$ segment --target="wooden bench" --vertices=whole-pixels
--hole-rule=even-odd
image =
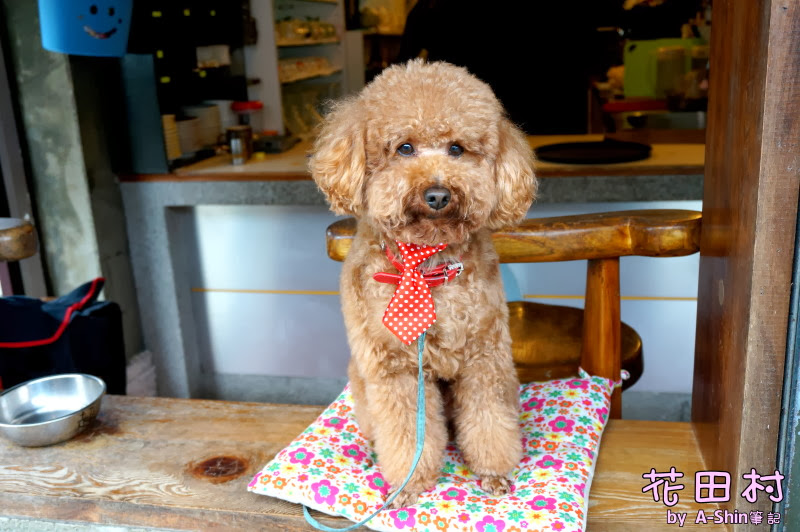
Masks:
[[[105,397],[99,418],[89,430],[70,442],[46,448],[22,448],[0,441],[0,499],[7,516],[119,525],[198,530],[309,530],[298,506],[247,492],[247,483],[271,458],[297,436],[320,414],[324,407],[110,396]],[[589,259],[587,309],[582,337],[601,340],[583,343],[574,360],[592,373],[611,377],[620,373],[620,336],[602,332],[620,329],[618,259],[625,255],[672,256],[697,252],[701,215],[688,211],[641,211],[630,213],[611,213],[526,221],[516,229],[495,234],[495,243],[502,260],[508,262]],[[688,523],[693,523],[699,509],[711,514],[718,506],[694,503],[694,472],[706,470],[691,423],[652,422],[611,419],[603,438],[589,500],[589,530],[664,530],[676,526],[667,523],[667,507],[641,488],[650,482],[641,476],[652,469],[667,473],[672,466],[684,474],[682,500],[671,512],[688,512]],[[339,260],[345,257],[356,228],[351,221],[335,223],[328,232],[328,255]],[[323,523],[344,528],[348,521],[324,516]]]
[[[5,516],[122,526],[159,527],[183,530],[270,531],[314,530],[306,525],[298,506],[248,492],[245,488],[256,472],[318,416],[324,407],[177,399],[106,396],[98,419],[85,433],[68,442],[45,448],[20,448],[0,438],[0,515]],[[641,491],[647,481],[641,476],[652,468],[664,473],[672,466],[685,473],[680,503],[670,510],[688,513],[687,522],[693,523],[699,508],[710,514],[717,506],[694,503],[693,472],[705,469],[690,423],[611,420],[603,437],[596,473],[591,489],[588,527],[590,531],[647,531],[672,530],[675,526],[666,523],[667,507]],[[324,524],[342,528],[349,522],[340,518],[320,517]],[[702,530],[716,530],[711,524],[701,526]]]

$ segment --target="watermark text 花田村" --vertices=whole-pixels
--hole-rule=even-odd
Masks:
[[[689,512],[680,512],[671,510],[679,501],[679,493],[685,486],[676,482],[685,475],[672,467],[668,472],[657,472],[654,468],[641,476],[651,482],[642,488],[643,493],[651,491],[654,502],[661,502],[668,507],[666,518],[667,524],[674,524],[682,528],[685,524],[763,524],[770,525],[780,523],[781,516],[780,512],[764,512],[759,510],[745,511],[721,509],[707,510],[701,509]],[[709,503],[730,502],[731,474],[724,471],[696,471],[695,476],[695,502],[702,504]],[[782,482],[785,477],[776,469],[772,475],[760,475],[754,468],[748,473],[743,474],[741,478],[750,482],[739,496],[752,504],[756,503],[761,492],[765,492],[772,502],[779,502],[783,499]]]

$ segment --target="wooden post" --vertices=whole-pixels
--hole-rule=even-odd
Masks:
[[[709,105],[705,171],[692,418],[708,470],[723,470],[731,473],[730,502],[722,504],[731,510],[744,502],[739,495],[750,483],[741,476],[754,468],[761,474],[770,474],[775,470],[798,195],[798,149],[800,145],[800,49],[797,32],[800,25],[800,4],[794,2],[735,0],[715,0],[713,6],[714,27],[711,44]],[[747,505],[747,510],[771,511],[772,501],[760,495],[756,505]],[[760,530],[756,525],[741,525],[741,530]]]
[[[620,379],[621,365],[620,291],[619,284],[619,258],[589,260],[588,264],[581,359],[582,368],[591,374],[616,380]],[[621,389],[617,388],[613,393],[611,399],[610,418],[620,419],[621,415]]]

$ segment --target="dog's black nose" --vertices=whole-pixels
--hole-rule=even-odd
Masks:
[[[440,186],[434,186],[424,191],[424,198],[429,207],[435,210],[440,210],[447,206],[451,198],[451,194],[448,189]]]

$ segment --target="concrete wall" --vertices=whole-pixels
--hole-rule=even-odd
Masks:
[[[31,170],[31,194],[35,198],[37,227],[43,244],[42,248],[52,294],[59,295],[67,292],[78,285],[101,274],[93,217],[88,205],[89,191],[83,157],[68,56],[47,52],[41,46],[37,2],[29,0],[3,0],[11,58],[9,62],[15,78]]]
[[[43,50],[41,43],[37,2],[32,0],[0,0],[0,23],[4,23],[8,38],[10,78],[15,85],[24,131],[23,147],[30,165],[29,185],[36,212],[35,217],[51,295],[62,295],[88,280],[100,276],[107,278],[104,296],[122,306],[127,356],[141,351],[142,347],[138,308],[127,247],[127,237],[118,183],[110,165],[108,131],[103,111],[117,94],[98,79],[113,79],[114,60],[91,58],[75,58],[72,65],[69,56]]]
[[[98,256],[101,270],[107,281],[105,289],[106,298],[121,304],[127,356],[130,357],[143,349],[143,345],[137,296],[132,274],[124,212],[119,183],[112,168],[111,157],[112,150],[119,150],[126,141],[119,131],[123,128],[114,126],[121,112],[121,90],[115,82],[119,80],[119,65],[117,59],[94,58],[71,56],[70,63],[87,182],[89,186],[89,201],[94,223]]]

